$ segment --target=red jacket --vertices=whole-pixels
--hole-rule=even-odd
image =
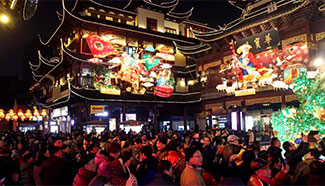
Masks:
[[[94,174],[86,169],[87,168],[83,167],[81,168],[80,168],[77,174],[74,179],[73,186],[81,186],[88,185],[94,176]]]
[[[250,178],[247,184],[247,186],[262,186],[264,185],[263,182],[269,184],[271,186],[277,185],[281,185],[287,178],[287,174],[286,174],[281,171],[273,178],[270,178],[272,179],[266,177],[257,175],[258,174],[253,174]]]

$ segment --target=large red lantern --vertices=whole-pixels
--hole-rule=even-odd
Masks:
[[[18,114],[17,112],[18,117],[20,117],[25,114],[23,113],[22,109],[19,109]]]
[[[13,109],[10,109],[8,112],[8,115],[10,116],[11,120],[15,114],[14,113]]]
[[[7,113],[5,117],[5,118],[8,122],[11,118],[9,114]]]
[[[32,117],[32,115],[31,110],[29,109],[27,109],[25,113],[25,117],[29,119],[30,121]]]
[[[19,120],[18,119],[18,117],[15,113],[14,116],[11,118],[15,121]]]

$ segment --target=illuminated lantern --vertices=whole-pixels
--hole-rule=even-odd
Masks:
[[[0,120],[4,119],[5,117],[5,113],[3,109],[0,109]]]
[[[25,113],[25,117],[27,118],[31,118],[32,116],[31,110],[27,109]]]
[[[13,116],[13,120],[16,121],[18,120],[18,116],[16,114]]]
[[[23,122],[26,118],[24,114],[20,117],[21,122],[22,120]]]
[[[11,118],[15,115],[13,109],[10,109],[8,113],[8,114]]]
[[[9,114],[6,114],[5,118],[8,122],[11,118]]]
[[[23,112],[20,108],[17,114],[19,118],[20,117],[25,114]]]
[[[47,112],[46,109],[42,109],[41,112],[41,116],[46,117],[47,116]]]
[[[40,115],[39,111],[36,109],[34,109],[33,115],[37,117],[41,116]]]

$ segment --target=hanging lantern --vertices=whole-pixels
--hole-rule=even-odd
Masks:
[[[41,116],[40,115],[39,111],[35,108],[34,107],[33,115],[37,117]]]
[[[47,112],[46,109],[42,109],[41,112],[41,116],[46,117],[47,116]]]
[[[20,117],[21,122],[22,120],[23,122],[26,118],[24,114]]]
[[[19,109],[18,114],[17,112],[18,117],[20,117],[25,114],[23,113],[22,109]]]
[[[5,117],[5,118],[8,122],[11,118],[9,114],[7,113]]]
[[[14,115],[15,115],[13,109],[10,109],[8,112],[8,113],[11,118],[11,120]]]
[[[14,116],[11,118],[15,121],[19,120],[18,119],[18,117],[15,113]]]
[[[25,113],[25,117],[27,118],[31,118],[32,116],[31,110],[29,109],[27,109]]]
[[[5,117],[5,113],[3,109],[0,109],[0,120],[4,119]]]

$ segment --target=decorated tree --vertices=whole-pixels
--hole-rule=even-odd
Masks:
[[[277,131],[280,141],[292,141],[292,142],[296,139],[301,137],[301,133],[308,135],[309,131],[316,130],[320,132],[320,136],[325,134],[325,86],[324,82],[325,78],[325,75],[321,73],[317,73],[317,75],[314,75],[305,73],[301,73],[294,81],[293,91],[298,97],[300,103],[299,108],[291,107],[287,107],[278,111],[272,115],[272,124],[273,128]]]

